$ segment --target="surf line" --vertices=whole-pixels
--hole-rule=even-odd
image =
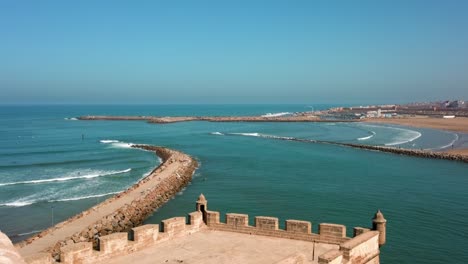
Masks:
[[[290,137],[286,137],[278,136],[256,133],[230,133],[225,135],[234,136],[247,136],[288,141],[293,141],[297,142],[310,143],[326,144],[339,146],[346,147],[350,147],[363,150],[376,151],[395,154],[425,158],[450,160],[463,162],[468,163],[468,156],[461,155],[457,154],[452,154],[440,152],[436,152],[425,150],[408,149],[385,146],[366,145],[362,144],[346,143],[331,141],[318,140],[310,139],[305,139]]]

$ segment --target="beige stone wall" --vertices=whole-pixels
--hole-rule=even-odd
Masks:
[[[278,219],[271,217],[257,217],[255,222],[263,224],[253,227],[248,225],[248,215],[236,214],[227,214],[226,223],[219,223],[219,213],[208,211],[208,215],[218,218],[218,222],[208,226],[204,224],[202,212],[194,212],[189,214],[188,219],[189,224],[186,224],[187,219],[183,217],[176,217],[165,220],[161,222],[162,232],[159,232],[159,225],[152,224],[133,228],[130,233],[120,232],[101,237],[99,241],[99,251],[94,250],[91,242],[84,242],[67,245],[61,248],[60,263],[71,264],[83,264],[100,263],[117,256],[122,256],[179,237],[195,233],[204,228],[226,231],[285,238],[319,242],[323,243],[327,241],[319,234],[309,233],[308,228],[310,222],[293,220],[294,226],[305,226],[306,228],[283,230],[277,228]],[[379,231],[367,231],[353,238],[342,238],[343,242],[339,243],[340,248],[331,250],[317,257],[319,264],[379,264]],[[57,264],[54,259],[42,254],[28,259],[27,264]],[[323,232],[332,232],[336,235],[342,231],[344,226],[331,224],[324,224],[321,228]],[[283,264],[290,263],[302,263],[305,258],[301,255],[292,255],[279,262]],[[336,240],[331,239],[331,244],[335,244]]]
[[[203,221],[203,212],[196,211],[188,215],[188,220],[184,217],[176,217],[165,220],[161,222],[162,232],[159,231],[159,225],[153,224],[132,228],[130,233],[120,232],[100,237],[98,250],[94,250],[92,242],[83,242],[66,245],[60,249],[60,263],[75,264],[101,263],[114,257],[126,255],[172,239],[192,234],[204,228],[216,230],[299,240],[339,245],[339,249],[334,249],[318,256],[318,264],[379,264],[379,232],[363,228],[354,228],[361,233],[352,239],[345,236],[345,229],[344,225],[328,224],[319,224],[320,234],[311,233],[312,224],[306,221],[292,220],[286,220],[286,230],[278,229],[278,218],[261,216],[255,218],[255,226],[249,226],[247,214],[226,214],[226,223],[220,223],[219,218],[219,212],[206,211],[208,226]],[[25,260],[29,264],[58,264],[49,254],[40,254]],[[290,263],[302,263],[304,259],[302,255],[293,255],[278,262],[283,264]]]
[[[319,257],[319,264],[379,264],[379,232],[368,228],[356,227],[354,229],[355,238],[350,238],[346,237],[346,228],[344,225],[325,223],[319,224],[319,234],[312,233],[312,223],[307,221],[293,220],[286,220],[285,225],[285,230],[279,229],[279,218],[260,216],[255,217],[255,226],[249,226],[249,216],[245,214],[226,213],[226,223],[220,222],[220,212],[208,211],[206,213],[208,228],[215,230],[241,233],[253,235],[258,235],[315,242],[340,245],[340,250],[332,250],[320,256]],[[295,261],[294,257],[283,260],[286,262]]]
[[[285,230],[279,228],[278,218],[261,216],[255,218],[255,226],[250,226],[248,223],[248,215],[242,214],[226,213],[226,223],[221,223],[220,220],[219,212],[211,211],[207,211],[207,224],[210,229],[223,231],[227,231],[248,234],[260,235],[274,237],[326,243],[337,245],[350,239],[351,238],[346,237],[346,227],[342,225],[330,224],[320,224],[320,231],[318,234],[312,233],[312,223],[307,221],[291,220],[286,220],[285,224],[286,228]]]
[[[340,245],[340,249],[343,253],[343,258],[351,263],[358,264],[367,263],[379,255],[379,231],[370,231],[362,234]]]
[[[361,234],[341,244],[339,250],[332,250],[327,252],[319,257],[319,264],[380,264],[379,257],[380,252],[379,249],[379,231],[369,231]]]
[[[108,260],[114,257],[129,254],[166,241],[178,237],[197,232],[202,228],[206,227],[202,220],[202,214],[198,212],[189,213],[188,224],[186,224],[186,217],[176,217],[162,221],[162,232],[159,231],[159,225],[151,224],[133,228],[130,233],[122,232],[115,233],[108,235],[99,238],[99,245],[98,250],[93,249],[93,242],[83,242],[70,244],[62,247],[60,251],[60,263],[50,257],[50,254],[42,254],[30,257],[27,261],[28,264],[92,264]]]

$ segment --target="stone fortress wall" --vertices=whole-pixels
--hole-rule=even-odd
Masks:
[[[227,213],[225,223],[220,223],[220,216],[219,212],[207,210],[207,201],[202,194],[197,201],[197,211],[202,212],[204,221],[209,228],[215,230],[234,232],[252,235],[258,235],[323,243],[340,245],[339,250],[332,250],[319,257],[319,264],[366,264],[364,263],[375,264],[380,263],[379,258],[380,252],[378,248],[386,243],[386,222],[380,210],[375,215],[372,228],[354,227],[354,238],[346,237],[346,226],[337,224],[323,223],[319,224],[318,234],[312,233],[312,223],[308,221],[294,220],[285,220],[285,230],[279,228],[279,223],[278,218],[273,217],[255,216],[255,226],[249,226],[248,215],[244,214]]]
[[[92,242],[83,242],[67,245],[61,248],[60,262],[56,262],[54,258],[49,254],[45,253],[27,258],[25,263],[32,264],[54,264],[58,263],[73,264],[88,264],[101,263],[113,257],[129,254],[168,240],[197,232],[202,228],[207,228],[203,223],[201,212],[194,212],[189,214],[188,225],[185,217],[176,217],[165,220],[161,223],[162,232],[159,232],[160,228],[158,224],[149,224],[133,228],[129,233],[125,232],[119,232],[104,236],[99,238],[99,245],[98,250],[94,250]]]
[[[319,230],[317,234],[311,232],[312,222],[295,220],[286,220],[286,226],[284,230],[278,228],[278,218],[261,216],[255,217],[255,226],[248,226],[248,215],[230,213],[226,214],[226,221],[223,223],[219,221],[219,212],[207,211],[207,201],[201,194],[196,204],[197,211],[190,213],[187,219],[183,217],[176,217],[161,221],[161,228],[156,224],[150,224],[132,228],[130,233],[120,232],[100,237],[98,250],[93,250],[93,242],[83,242],[62,246],[60,257],[60,263],[73,264],[101,263],[109,259],[141,250],[172,239],[192,234],[204,229],[242,233],[248,235],[256,235],[340,245],[338,249],[331,250],[317,257],[319,264],[379,264],[379,247],[385,244],[386,226],[386,221],[379,210],[373,220],[373,228],[355,227],[353,238],[346,237],[346,226],[334,224],[319,224]],[[25,263],[32,264],[54,264],[59,263],[49,254],[43,253],[38,255],[27,258]],[[302,263],[300,258],[294,257],[277,263]]]

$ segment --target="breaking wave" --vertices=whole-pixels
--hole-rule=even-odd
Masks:
[[[117,143],[120,141],[116,140],[100,140],[101,143],[106,144],[113,143]]]
[[[119,192],[108,192],[110,193],[99,194],[95,195],[83,196],[78,197],[66,198],[54,200],[50,200],[49,202],[56,202],[73,201],[86,199],[95,198],[111,195],[121,193]]]
[[[229,135],[234,135],[247,136],[254,137],[269,138],[273,139],[290,140],[300,140],[293,137],[287,137],[271,135],[258,133],[229,133]],[[315,140],[311,140],[309,141],[313,141]]]
[[[417,139],[423,135],[419,132],[410,130],[408,131],[412,131],[412,136],[410,138],[406,138],[402,140],[398,139],[400,140],[388,143],[385,143],[385,146],[390,146],[399,145],[411,142]]]
[[[293,113],[287,112],[280,112],[278,113],[268,113],[261,116],[262,117],[278,117],[287,115],[291,115]]]
[[[399,145],[411,142],[417,139],[423,135],[419,132],[414,130],[396,127],[390,126],[369,125],[363,125],[361,126],[367,127],[382,128],[400,131],[402,132],[402,135],[395,139],[395,141],[390,142],[383,144],[386,146],[392,146]]]
[[[25,184],[36,184],[52,182],[59,182],[72,180],[81,179],[88,179],[105,176],[120,174],[130,172],[132,168],[129,168],[124,170],[118,171],[109,171],[93,173],[84,175],[74,176],[62,177],[49,179],[31,180],[27,181],[23,181],[4,183],[0,183],[0,186],[16,185]]]
[[[48,203],[57,202],[74,201],[100,197],[117,194],[121,192],[120,191],[118,192],[112,192],[100,194],[84,196],[75,197],[58,199],[54,200],[43,200],[45,199],[28,200],[20,199],[16,201],[4,203],[1,203],[0,206],[9,207],[21,207],[30,205],[43,202],[50,202]]]
[[[216,135],[225,135],[223,133],[219,132],[212,132],[209,134]]]
[[[371,135],[364,137],[357,138],[357,140],[361,141],[370,139],[371,138],[375,136],[376,134],[376,132],[372,131],[370,131]]]
[[[34,201],[14,201],[16,202],[2,203],[1,202],[0,206],[11,207],[20,207],[30,205],[34,203]]]
[[[64,120],[68,120],[73,121],[79,120],[77,118],[73,117],[71,118],[64,118]]]
[[[455,142],[459,140],[459,138],[458,134],[454,133],[455,137],[451,142],[446,145],[435,148],[433,149],[435,150],[439,149],[443,149],[451,147],[453,145],[454,145]]]
[[[121,148],[130,148],[135,144],[133,143],[122,142],[118,140],[114,140],[106,139],[104,140],[100,140],[100,143],[107,144],[109,144],[114,147]]]
[[[247,136],[260,137],[263,135],[259,133],[229,133],[232,135],[238,135]]]
[[[24,236],[37,233],[41,232],[43,230],[33,230],[33,231],[22,233],[15,235],[19,237],[20,236]]]

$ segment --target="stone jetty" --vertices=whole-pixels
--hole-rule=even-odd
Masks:
[[[402,155],[424,158],[439,159],[456,161],[468,163],[468,156],[466,155],[457,154],[445,152],[436,152],[425,150],[411,149],[383,146],[358,144],[319,140],[308,139],[304,139],[291,137],[284,137],[268,135],[259,135],[263,138],[272,139],[310,143],[327,144],[346,147],[350,147],[359,149],[377,151],[395,154]]]
[[[126,190],[83,212],[15,245],[22,257],[37,256],[41,254],[51,255],[55,259],[59,261],[62,247],[81,242],[91,242],[96,249],[99,244],[99,237],[118,232],[130,231],[134,227],[141,225],[146,218],[188,184],[198,165],[196,160],[183,153],[163,147],[144,145],[133,145],[132,147],[154,152],[164,161],[148,175]]]
[[[274,117],[258,116],[188,116],[168,117],[146,116],[85,116],[77,117],[78,120],[93,120],[122,121],[146,121],[150,123],[161,124],[173,123],[180,122],[197,121],[218,122],[357,122],[357,120],[329,120],[321,119],[317,116],[305,115],[292,115],[290,116],[278,116]]]

